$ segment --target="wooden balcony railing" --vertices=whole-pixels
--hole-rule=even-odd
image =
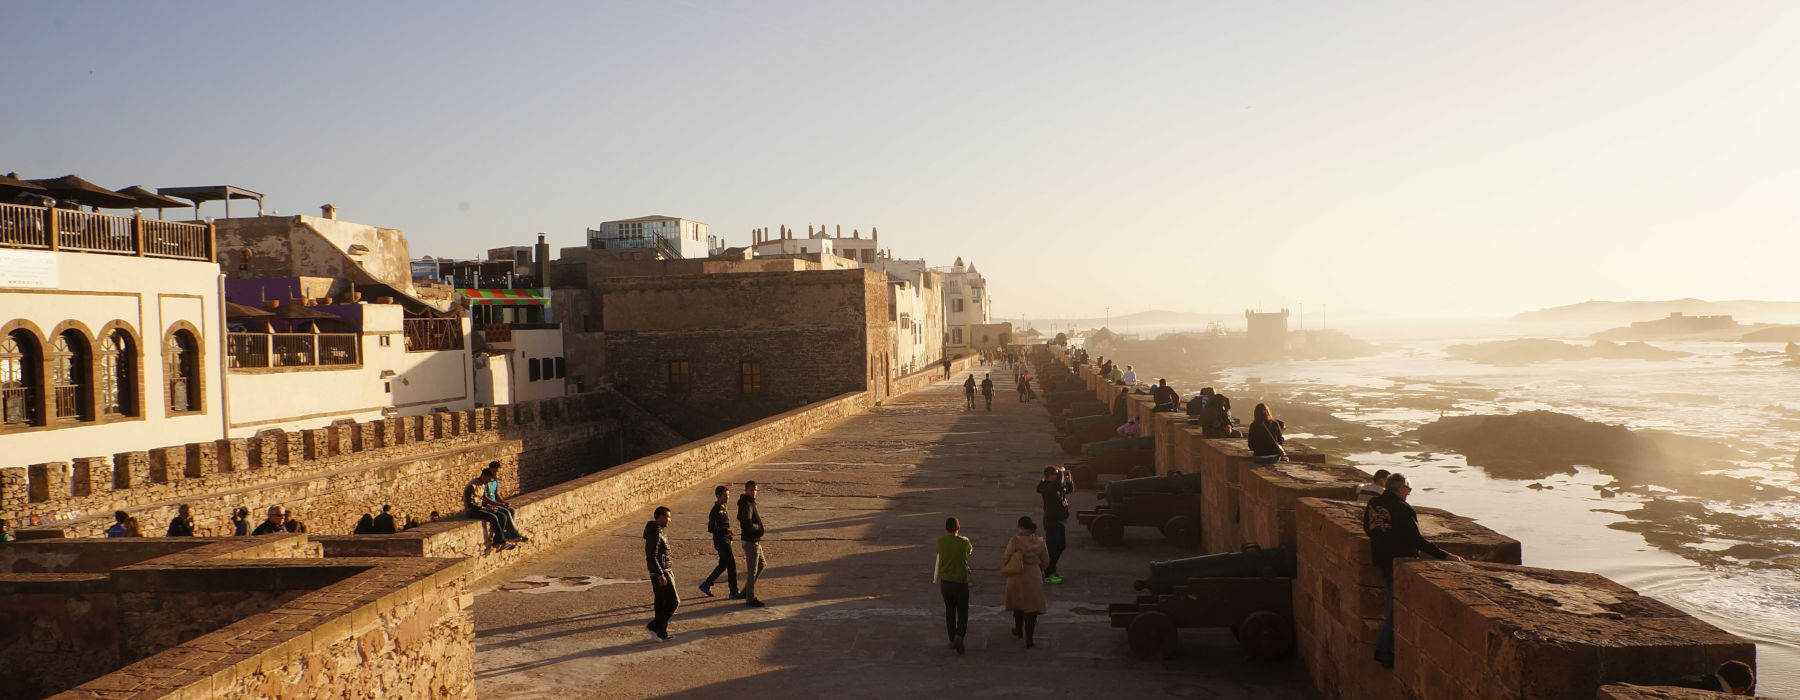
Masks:
[[[239,332],[228,334],[228,369],[245,369],[326,366],[352,366],[360,364],[360,335],[355,333],[268,333]]]
[[[147,219],[139,215],[128,216],[0,203],[0,247],[85,252],[210,261],[214,260],[214,233],[212,225]]]
[[[453,350],[464,347],[461,323],[461,319],[453,318],[441,319],[407,319],[403,321],[406,352]]]

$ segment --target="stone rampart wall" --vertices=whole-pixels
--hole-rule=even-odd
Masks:
[[[191,505],[200,535],[229,535],[231,510],[243,505],[258,523],[268,505],[285,505],[315,533],[349,533],[360,514],[377,512],[384,503],[424,520],[429,512],[458,513],[462,486],[489,461],[503,462],[502,488],[505,493],[541,488],[624,461],[625,457],[680,443],[680,438],[617,394],[597,392],[548,400],[283,433],[273,430],[257,438],[196,444],[104,458],[35,465],[26,470],[0,470],[0,478],[25,471],[30,498],[17,510],[0,512],[18,523],[34,515],[59,518],[53,522],[19,528],[25,536],[99,537],[112,523],[112,510],[125,510],[137,517],[146,536],[161,535],[179,504]],[[113,464],[165,465],[146,472],[149,481],[91,479],[119,473]],[[239,463],[230,457],[253,444],[271,460]],[[175,464],[178,453],[195,459]],[[84,477],[67,483],[64,476]]]
[[[1236,551],[1246,543],[1293,548],[1298,556],[1293,600],[1296,646],[1317,687],[1330,698],[1566,697],[1687,698],[1658,689],[1607,685],[1621,682],[1657,684],[1734,659],[1755,663],[1751,643],[1595,574],[1523,568],[1520,543],[1447,511],[1419,507],[1421,531],[1430,541],[1473,562],[1405,561],[1396,568],[1396,668],[1386,670],[1372,658],[1376,639],[1389,607],[1383,573],[1373,565],[1361,518],[1364,506],[1354,500],[1355,487],[1368,476],[1351,466],[1330,464],[1323,455],[1291,440],[1286,446],[1291,461],[1268,465],[1254,464],[1244,439],[1205,439],[1178,414],[1149,414],[1148,401],[1128,396],[1128,410],[1149,419],[1147,430],[1156,437],[1157,473],[1201,473],[1202,509],[1201,540],[1203,552]],[[1120,390],[1086,365],[1077,369],[1086,387],[1108,405]]]

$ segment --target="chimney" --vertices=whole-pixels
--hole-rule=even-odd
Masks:
[[[813,226],[809,224],[808,229],[808,239],[814,238],[814,231]]]
[[[550,248],[546,240],[546,234],[540,232],[537,237],[537,242],[534,248],[536,271],[541,278],[545,264],[549,262]]]
[[[871,234],[871,241],[878,241],[878,227],[872,227]]]
[[[322,218],[334,220],[337,218],[337,206],[328,203],[320,207]]]
[[[853,238],[860,239],[860,229],[853,229]]]
[[[841,224],[839,225],[835,225],[835,237],[841,238]]]

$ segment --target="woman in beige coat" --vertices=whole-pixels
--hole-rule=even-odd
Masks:
[[[1023,567],[1019,572],[1006,574],[1005,609],[1013,613],[1014,623],[1013,636],[1025,638],[1027,648],[1032,648],[1037,617],[1046,611],[1041,571],[1050,558],[1044,541],[1036,534],[1037,526],[1028,515],[1018,519],[1018,534],[1009,540],[1002,557],[1002,572],[1016,555],[1020,559]]]

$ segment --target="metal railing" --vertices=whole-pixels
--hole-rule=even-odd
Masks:
[[[212,261],[212,235],[209,224],[192,223],[145,219],[140,215],[128,216],[0,203],[0,247],[59,250]]]
[[[227,334],[228,368],[235,369],[273,368],[320,366],[352,366],[360,364],[360,335],[355,333],[265,333],[240,332]]]
[[[459,349],[463,347],[461,320],[456,318],[442,319],[405,319],[403,322],[406,352],[415,352]]]

